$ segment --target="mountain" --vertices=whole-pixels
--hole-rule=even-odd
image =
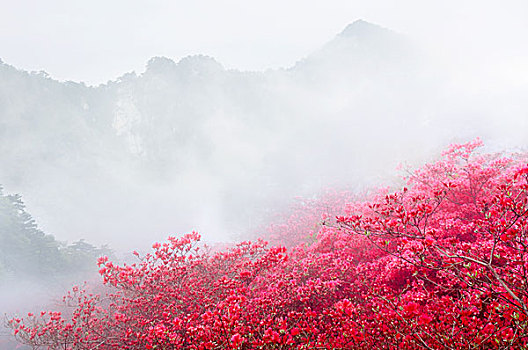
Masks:
[[[301,63],[313,62],[313,64],[324,62],[325,64],[332,63],[339,63],[339,65],[348,65],[361,64],[365,66],[373,60],[380,62],[393,62],[403,55],[409,55],[411,48],[410,43],[408,39],[394,32],[376,25],[361,20],[357,20],[349,25],[339,34],[321,48],[306,58]],[[362,59],[367,58],[370,59],[366,62]]]
[[[469,89],[458,86],[456,96],[452,87],[457,78],[442,67],[436,66],[406,37],[384,28],[360,20],[349,25],[325,45],[289,68],[259,72],[227,70],[213,58],[201,55],[188,56],[177,62],[165,57],[152,57],[143,73],[128,73],[116,80],[95,87],[73,82],[58,82],[42,72],[26,72],[0,62],[0,181],[9,191],[23,194],[28,207],[45,231],[64,239],[87,238],[94,243],[129,248],[146,245],[169,234],[198,229],[212,239],[220,239],[258,224],[271,208],[280,208],[286,198],[315,193],[327,186],[358,186],[376,182],[407,157],[422,158],[452,139],[494,135],[499,129],[494,121],[503,118],[504,132],[514,129],[517,136],[508,135],[510,141],[526,141],[527,124],[520,125],[514,112],[508,125],[497,107],[489,108],[493,97],[501,96],[500,104],[526,106],[520,91],[506,96],[491,89],[484,100]]]

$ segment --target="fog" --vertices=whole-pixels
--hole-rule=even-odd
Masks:
[[[522,62],[527,52],[526,41],[528,5],[525,0],[505,0],[500,2],[489,0],[449,0],[438,2],[414,0],[386,1],[333,0],[326,2],[292,0],[288,1],[270,0],[265,2],[232,0],[221,1],[201,0],[190,2],[158,0],[146,4],[139,0],[126,0],[78,2],[51,0],[44,2],[22,0],[14,2],[4,1],[0,15],[0,56],[4,61],[29,71],[45,71],[58,80],[83,81],[90,85],[99,85],[130,71],[142,72],[147,61],[154,56],[166,56],[178,61],[191,54],[205,54],[213,57],[230,69],[263,71],[267,69],[289,67],[319,48],[348,24],[360,18],[372,23],[376,23],[413,38],[432,49],[444,60],[449,56],[455,57],[454,66],[462,59],[471,65],[484,64],[497,58],[505,62],[517,59]]]
[[[8,193],[19,193],[41,229],[67,241],[85,239],[94,244],[108,244],[115,250],[146,249],[153,241],[165,239],[166,235],[198,230],[210,241],[232,241],[261,225],[268,214],[281,208],[297,196],[312,196],[329,187],[356,188],[388,181],[398,163],[418,164],[436,155],[450,142],[464,141],[480,136],[491,147],[502,149],[525,146],[528,136],[527,102],[525,98],[528,87],[519,57],[501,57],[495,51],[492,57],[519,62],[518,66],[491,66],[487,55],[470,66],[466,60],[454,61],[458,55],[438,57],[434,50],[412,37],[357,19],[319,48],[290,67],[253,72],[227,69],[212,56],[192,55],[177,61],[164,57],[151,57],[143,72],[125,74],[115,80],[93,87],[74,82],[60,82],[42,72],[26,72],[2,62],[0,87],[2,123],[0,180]]]
[[[313,198],[328,189],[359,190],[370,186],[395,183],[398,163],[416,166],[438,157],[444,147],[453,142],[464,142],[480,136],[490,151],[526,149],[528,142],[528,86],[527,5],[523,2],[447,2],[432,5],[417,1],[401,1],[398,6],[377,0],[367,5],[338,1],[322,6],[298,2],[251,5],[235,1],[190,5],[154,1],[149,8],[137,1],[71,5],[58,0],[36,5],[23,1],[11,4],[0,15],[0,180],[4,194],[19,194],[41,235],[48,234],[65,246],[82,239],[95,246],[108,245],[118,256],[134,249],[146,252],[153,242],[197,229],[207,242],[230,242],[253,236],[277,213],[287,209],[298,197]],[[18,290],[33,289],[25,284],[16,287],[14,280],[22,280],[0,260],[0,289],[8,290],[0,310],[17,304]],[[70,249],[70,261],[81,251],[85,260],[103,251],[82,244]],[[46,299],[56,289],[46,289],[34,302]],[[61,280],[59,290],[69,283]]]

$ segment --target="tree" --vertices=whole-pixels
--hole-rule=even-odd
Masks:
[[[338,218],[339,227],[349,234],[364,236],[375,246],[387,254],[376,262],[379,273],[372,275],[371,299],[381,308],[382,322],[396,336],[405,337],[406,341],[427,348],[519,348],[527,345],[528,289],[528,167],[525,162],[526,154],[508,158],[495,155],[479,155],[474,152],[482,143],[478,140],[471,143],[449,147],[442,160],[425,166],[412,174],[408,180],[408,187],[369,205],[371,210],[355,212],[352,208],[350,216]],[[396,270],[403,287],[388,289]],[[391,266],[390,270],[380,265]]]

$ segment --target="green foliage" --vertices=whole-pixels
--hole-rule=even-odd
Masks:
[[[73,275],[84,274],[96,271],[96,262],[97,257],[111,253],[107,247],[98,248],[81,240],[68,245],[57,241],[52,235],[46,234],[38,228],[36,222],[26,210],[20,195],[6,195],[0,186],[0,281],[6,277],[27,278],[54,280]]]

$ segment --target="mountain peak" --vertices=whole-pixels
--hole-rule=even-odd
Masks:
[[[388,30],[380,26],[365,21],[361,19],[359,19],[348,25],[338,36],[343,37],[348,37],[368,35],[375,33],[387,32]]]
[[[150,59],[147,64],[147,69],[145,70],[149,73],[163,73],[172,70],[176,67],[176,63],[171,59],[170,58],[157,56]]]
[[[193,56],[188,56],[181,59],[178,63],[178,67],[184,70],[198,72],[208,72],[223,71],[224,69],[222,65],[212,57],[205,55],[191,55]]]

